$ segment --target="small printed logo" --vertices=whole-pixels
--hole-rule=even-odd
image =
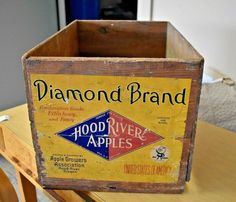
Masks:
[[[58,132],[57,135],[66,139],[71,142],[76,144],[102,157],[107,160],[111,160],[118,157],[138,149],[152,143],[162,140],[163,138],[160,136],[132,121],[127,118],[122,116],[114,111],[109,110],[107,111],[80,123],[62,131]]]
[[[168,160],[169,156],[169,151],[167,147],[165,146],[161,146],[163,145],[156,147],[151,151],[151,158],[155,161],[164,161]]]

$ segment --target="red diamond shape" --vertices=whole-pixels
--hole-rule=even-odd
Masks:
[[[109,136],[112,140],[112,142],[109,146],[109,160],[111,160],[122,155],[126,154],[138,149],[147,145],[163,139],[162,137],[145,128],[134,122],[124,117],[117,113],[110,110],[109,135]],[[127,148],[127,141],[129,146]]]

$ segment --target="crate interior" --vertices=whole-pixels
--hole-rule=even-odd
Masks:
[[[28,55],[28,57],[32,56],[53,57],[123,57],[146,58],[174,58],[190,60],[195,59],[200,59],[201,57],[184,37],[168,22],[148,22],[126,21],[75,21],[64,29],[51,37],[32,50]]]

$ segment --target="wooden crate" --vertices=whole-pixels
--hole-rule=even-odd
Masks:
[[[31,123],[33,141],[36,154],[37,168],[40,181],[45,188],[107,191],[140,192],[171,193],[181,193],[184,189],[185,181],[189,180],[190,176],[194,139],[204,59],[169,22],[106,21],[75,21],[65,28],[37,46],[25,54],[22,58],[25,76],[29,115]]]

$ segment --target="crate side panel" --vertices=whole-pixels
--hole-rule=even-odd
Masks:
[[[135,79],[135,77],[152,77],[188,79],[190,78],[192,80],[191,85],[191,92],[189,104],[189,108],[193,113],[196,106],[196,93],[198,93],[198,87],[199,75],[200,71],[196,64],[195,65],[187,63],[167,62],[158,62],[160,63],[152,62],[117,62],[108,61],[110,62],[98,61],[79,61],[75,62],[67,61],[57,61],[54,57],[54,61],[38,61],[32,62],[29,58],[27,71],[29,75],[34,74],[53,74],[59,75],[68,74],[91,75],[112,76],[126,76],[131,77]],[[44,158],[39,159],[38,165],[40,169],[41,178],[42,182],[48,181],[45,185],[53,184],[54,178],[48,178],[45,174],[45,169],[42,165]],[[184,183],[186,168],[187,164],[186,155],[183,157],[182,155],[179,183],[177,187]],[[187,124],[184,136],[187,138],[191,138],[191,133],[194,121],[194,120],[190,118],[194,115],[188,112]],[[64,188],[72,187],[77,185],[79,181],[68,179],[67,180],[63,179],[63,183],[60,185]],[[34,121],[34,115],[32,124],[33,126],[33,133],[36,134],[35,124]],[[97,183],[93,182],[95,183],[90,185],[96,190],[98,189]],[[152,189],[158,191],[157,187],[161,187],[165,185],[161,184]],[[35,113],[35,109],[32,105],[32,111],[30,111],[31,114]],[[189,147],[187,143],[187,147],[183,150],[188,153]],[[39,155],[41,153],[40,148],[35,145],[39,151]],[[150,183],[147,183],[146,187],[149,186]]]
[[[174,28],[172,24],[168,23],[167,26],[167,31],[166,50],[166,58],[176,58],[189,60],[194,59],[200,60],[199,61],[203,59],[202,57],[192,46],[183,36],[179,31]]]
[[[60,31],[56,33],[44,41],[40,43],[40,44],[29,51],[23,56],[22,60],[24,60],[24,58],[28,58],[34,56],[55,57],[53,56],[64,57],[74,57],[78,55],[78,44],[79,46],[77,31],[77,22],[75,21],[70,24]]]
[[[139,22],[131,21],[133,22],[111,21],[88,21],[84,22],[82,21],[78,21],[78,33],[80,44],[80,56],[115,57],[152,57],[163,58],[165,57],[166,33],[166,23],[162,23],[154,22],[150,23],[144,22]]]

